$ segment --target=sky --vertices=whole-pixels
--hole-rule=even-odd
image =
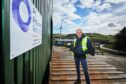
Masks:
[[[118,33],[125,25],[126,27],[126,0],[53,0],[53,33],[60,33],[61,22],[62,20],[62,34],[68,34],[75,33],[76,29],[78,28],[82,28],[83,32],[86,33],[97,33],[105,35],[114,35]]]

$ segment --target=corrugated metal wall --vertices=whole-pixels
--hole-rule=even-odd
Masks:
[[[3,54],[1,58],[2,58],[2,70],[3,74],[2,77],[4,80],[3,79],[3,84],[41,84],[46,67],[49,59],[50,59],[51,55],[50,52],[51,54],[51,35],[52,29],[51,25],[52,15],[52,0],[32,0],[32,1],[41,14],[43,18],[43,26],[42,31],[43,29],[42,36],[42,45],[39,46],[34,48],[31,50],[23,54],[12,60],[10,60],[10,28],[9,30],[10,26],[10,0],[1,0],[5,3],[1,4],[3,5],[3,12],[2,19],[3,23],[2,28],[2,50]]]

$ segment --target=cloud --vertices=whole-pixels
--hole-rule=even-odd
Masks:
[[[105,14],[101,14],[93,12],[90,12],[90,14],[83,18],[87,19],[86,20],[88,25],[99,25],[104,22],[106,22],[106,20],[104,20],[112,16],[112,14],[111,13]],[[107,19],[107,21],[108,21],[108,20]]]
[[[118,31],[122,29],[126,24],[125,21],[126,23],[126,19],[123,18],[126,18],[126,15],[121,16],[115,15],[111,13],[101,14],[102,13],[98,14],[100,13],[90,12],[90,14],[85,17],[82,17],[86,19],[86,21],[87,25],[82,25],[84,31],[89,33],[92,32],[103,34],[107,35],[110,34],[114,35],[114,34],[118,33]]]
[[[93,7],[94,0],[80,0],[80,6],[78,7],[85,8],[89,8]]]
[[[116,14],[121,15],[126,14],[126,4],[124,5],[123,5],[115,10],[114,9],[114,14]]]
[[[104,4],[96,6],[93,7],[95,8],[92,8],[99,12],[103,11],[104,10],[112,10],[110,8],[112,7],[111,4],[107,3],[104,3]]]
[[[105,2],[110,3],[117,4],[126,2],[126,0],[105,0]]]
[[[81,17],[79,15],[75,14],[76,10],[75,6],[74,8],[74,2],[75,4],[76,0],[71,0],[73,1],[67,0],[55,0],[52,2],[56,4],[53,6],[53,16],[54,28],[56,28],[60,26],[61,22],[61,20],[65,20],[63,22],[66,26],[66,24],[69,25],[73,25],[73,24],[72,20],[81,19]]]
[[[113,23],[108,23],[108,27],[114,27],[117,26]]]
[[[75,31],[77,27],[81,27],[85,33],[98,33],[102,34],[109,35],[109,34],[114,35],[120,31],[125,25],[126,27],[126,0],[103,0],[105,1],[99,0],[95,0],[97,1],[91,0],[80,0],[79,4],[75,5],[75,2],[76,4],[78,0],[53,0],[53,3],[56,3],[53,6],[53,22],[54,32],[57,33],[60,31],[58,30],[56,30],[60,27],[61,23],[61,20],[63,20],[62,28],[63,27],[62,33],[67,33],[65,34],[71,33],[75,33]],[[82,11],[86,12],[85,9],[89,11],[90,12],[86,14],[88,15],[79,16],[79,12],[80,13],[76,7],[79,7],[81,10]],[[110,10],[112,11],[103,12],[106,10]]]
[[[77,7],[83,8],[81,9],[86,8],[92,8],[90,9],[95,10],[99,12],[100,12],[104,10],[109,9],[109,11],[111,7],[112,7],[110,3],[103,3],[103,5],[101,0],[93,1],[95,0],[80,0],[80,5]]]

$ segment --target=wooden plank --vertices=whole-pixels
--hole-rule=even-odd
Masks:
[[[91,80],[100,80],[102,79],[107,80],[116,79],[114,80],[119,79],[126,79],[126,74],[117,74],[109,75],[103,74],[102,76],[100,75],[91,75],[90,74]],[[67,81],[72,80],[76,80],[77,76],[75,75],[66,75],[68,76],[64,75],[66,76],[62,75],[60,76],[51,76],[51,80],[58,80],[62,81],[67,80]],[[81,75],[81,80],[85,80],[85,79],[84,75]]]
[[[91,84],[124,84],[122,83],[126,84],[126,74],[123,73],[125,72],[118,71],[116,70],[118,69],[113,66],[107,63],[101,59],[99,59],[92,57],[88,57],[87,60],[88,67],[89,71],[88,69],[91,79]],[[77,77],[76,69],[75,65],[75,61],[74,61],[73,57],[67,56],[60,56],[61,52],[59,52],[59,53],[56,57],[54,54],[53,59],[50,64],[51,65],[50,69],[51,67],[50,82],[49,84],[73,84]],[[80,68],[82,84],[86,84],[85,82],[85,78],[81,63],[80,64]]]
[[[75,65],[63,65],[61,66],[57,65],[53,65],[52,68],[75,68]],[[88,65],[88,67],[112,67],[112,65]],[[81,65],[80,67],[82,67]]]
[[[96,70],[92,69],[87,70],[90,72],[101,72],[108,71],[113,72],[118,70],[116,69],[109,69],[103,70],[105,69],[98,69]],[[69,72],[67,73],[74,71],[76,72],[76,70],[60,70],[62,71],[56,70],[51,70],[51,72]],[[81,72],[83,72],[82,68],[80,71]]]
[[[93,74],[124,74],[124,72],[118,71],[91,71],[88,73]],[[56,72],[52,72],[51,75],[73,75],[77,74],[76,71],[54,71]],[[79,73],[84,74],[84,72],[82,71]]]
[[[70,61],[72,60],[68,61],[52,61],[52,63],[75,63],[75,61]],[[87,60],[87,62],[91,62],[94,63],[97,62],[95,63],[100,62],[104,62],[101,60]]]
[[[51,63],[54,65],[58,64],[56,65],[68,64],[66,65],[72,64],[76,64],[74,63],[68,63],[62,62],[64,63]],[[88,64],[108,64],[105,62],[97,62],[93,63],[89,62]]]
[[[68,61],[72,62],[70,61],[74,62],[74,59],[66,58],[54,58],[56,59],[52,58],[52,62],[59,61],[57,62],[61,61],[70,62]],[[96,59],[89,59],[86,61],[96,61],[98,60]],[[98,61],[102,61],[104,59],[99,59]]]
[[[114,80],[91,80],[91,84],[126,84],[126,81],[123,79],[124,80],[118,79]],[[74,84],[75,79],[74,81],[53,81],[49,84]],[[85,84],[87,83],[83,80],[82,79],[81,84]]]
[[[101,67],[97,66],[88,66],[88,69],[97,69],[95,70],[100,69],[114,69],[112,68],[118,69],[112,66],[99,66]],[[67,69],[65,70],[70,69],[71,69],[75,68],[76,70],[76,67],[52,67],[52,69]],[[82,66],[80,66],[80,69],[82,69]]]
[[[74,70],[75,72],[76,68],[53,68],[50,70],[55,71],[63,71],[61,70],[66,71],[72,70],[73,71]],[[89,68],[89,70],[114,70],[118,68],[110,67],[108,68]],[[82,70],[82,68],[79,69]]]

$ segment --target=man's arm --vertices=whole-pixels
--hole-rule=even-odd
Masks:
[[[71,43],[70,47],[70,51],[74,51],[73,43]]]

